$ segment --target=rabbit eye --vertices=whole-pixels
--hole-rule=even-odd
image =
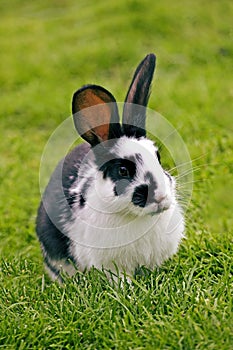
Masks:
[[[125,166],[121,166],[120,168],[119,166],[119,175],[122,177],[128,177],[129,176],[129,172],[127,168]]]

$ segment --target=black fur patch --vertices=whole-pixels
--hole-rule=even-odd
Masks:
[[[73,207],[73,205],[77,200],[77,194],[75,193],[70,195],[68,190],[64,189],[64,193],[66,197],[68,203],[71,208]]]
[[[88,189],[90,185],[88,181],[87,183],[85,183],[81,190],[79,197],[79,202],[80,208],[84,207],[86,202],[86,194]]]
[[[150,192],[151,191],[153,191],[157,189],[157,184],[151,172],[148,171],[145,175],[145,181],[148,181],[149,183]]]
[[[45,251],[51,258],[57,260],[66,258],[70,257],[69,250],[70,242],[69,238],[57,229],[50,219],[44,207],[42,202],[38,211],[38,215],[36,225],[37,234],[39,239],[43,245]]]
[[[81,208],[85,206],[86,198],[86,193],[89,186],[89,184],[85,184],[81,190],[81,194],[69,192],[67,196],[66,194],[66,198],[70,207],[72,208],[72,207],[75,202],[79,202],[80,209]]]
[[[82,163],[83,159],[90,149],[89,145],[84,143],[76,147],[65,157],[63,165],[62,174],[62,183],[64,194],[69,205],[72,209],[73,204],[78,201],[78,196],[77,194],[70,191],[70,190],[74,184],[77,180],[78,176],[79,168]]]
[[[148,182],[148,183],[137,186],[134,191],[132,198],[132,203],[137,206],[141,207],[145,207],[145,206],[154,202],[155,201],[154,196],[154,192],[157,188],[157,184],[153,177],[152,173],[148,172],[145,175],[145,181]]]
[[[142,157],[140,153],[136,153],[135,155],[132,155],[127,158],[129,160],[134,163],[138,162],[139,164],[143,165],[143,161]]]
[[[81,194],[79,198],[79,203],[80,207],[84,207],[85,205],[86,200],[85,199],[82,194]]]
[[[137,186],[134,191],[132,198],[132,203],[137,206],[144,208],[145,207],[147,202],[148,194],[149,189],[147,184],[144,184]]]
[[[158,188],[157,183],[154,178],[151,172],[147,172],[145,175],[145,180],[149,182],[148,187],[148,193],[147,204],[149,204],[153,203],[155,199],[154,198],[154,191]]]
[[[156,155],[160,164],[161,164],[161,156],[159,151],[157,149],[156,154]]]

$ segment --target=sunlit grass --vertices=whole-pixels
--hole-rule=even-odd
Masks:
[[[232,142],[233,138],[232,115],[232,4],[228,1],[178,1],[166,0],[162,2],[119,1],[105,2],[62,0],[29,2],[20,0],[4,1],[0,5],[0,49],[1,55],[0,76],[1,98],[0,131],[1,166],[0,173],[0,250],[2,258],[0,272],[0,319],[0,347],[8,349],[191,349],[232,349],[232,249],[233,167]],[[34,223],[40,196],[38,183],[40,159],[47,140],[56,127],[70,115],[70,103],[73,92],[83,84],[92,83],[102,85],[111,91],[118,101],[123,101],[134,69],[141,59],[150,51],[157,54],[157,67],[149,106],[167,118],[179,132],[188,147],[195,169],[193,198],[187,213],[186,237],[178,254],[161,268],[120,288],[113,287],[102,273],[94,270],[85,275],[79,274],[72,280],[67,280],[64,286],[51,283],[44,275],[41,253],[35,234]],[[162,149],[162,156],[167,160],[166,152]]]

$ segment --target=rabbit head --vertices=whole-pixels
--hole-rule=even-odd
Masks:
[[[79,173],[79,180],[70,191],[75,194],[80,198],[76,205],[82,208],[87,206],[100,212],[119,213],[123,211],[125,215],[155,215],[168,209],[175,203],[175,181],[161,166],[158,149],[151,140],[146,138],[146,108],[150,92],[150,88],[155,66],[155,56],[151,53],[141,62],[136,71],[126,97],[123,109],[122,127],[120,121],[117,103],[112,94],[101,86],[93,85],[86,85],[74,93],[72,104],[72,109],[75,126],[78,132],[91,146],[90,151],[83,160]]]

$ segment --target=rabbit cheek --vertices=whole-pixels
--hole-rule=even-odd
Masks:
[[[125,193],[127,189],[130,184],[130,181],[126,179],[122,179],[115,182],[114,190],[114,194],[117,196],[119,196]]]

